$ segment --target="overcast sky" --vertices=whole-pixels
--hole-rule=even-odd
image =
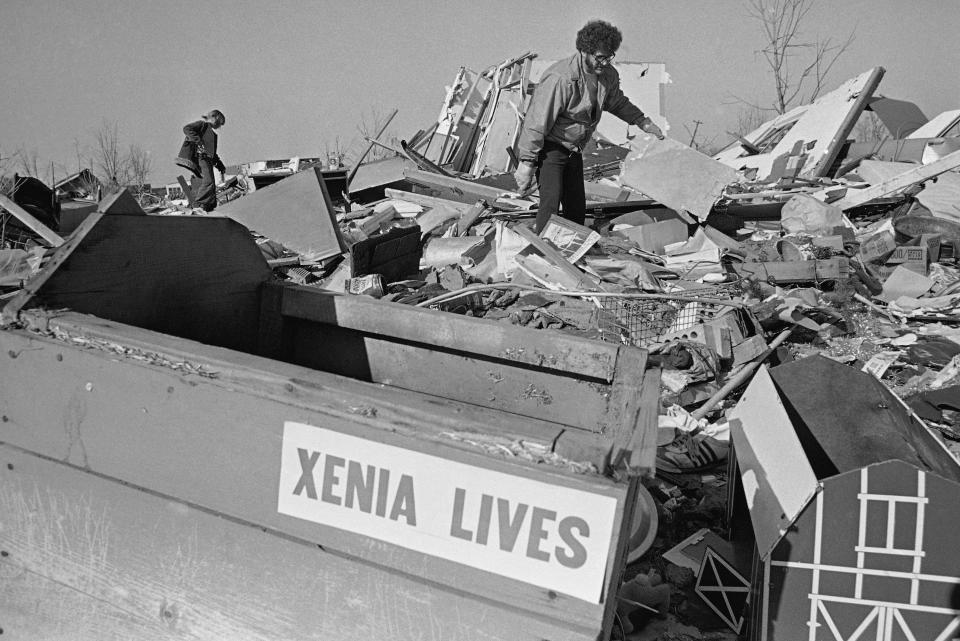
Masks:
[[[625,36],[617,60],[663,62],[673,82],[665,90],[664,111],[672,126],[671,136],[688,143],[694,120],[702,121],[700,138],[724,143],[737,124],[737,97],[770,105],[773,99],[771,75],[758,51],[764,43],[760,24],[749,18],[745,0],[618,0],[585,2],[522,0],[422,0],[418,2],[359,0],[107,1],[0,0],[0,159],[23,147],[60,175],[77,170],[77,148],[83,153],[103,123],[117,124],[123,146],[136,142],[153,156],[152,183],[171,182],[178,172],[172,162],[182,139],[182,126],[212,108],[222,109],[228,120],[220,136],[221,155],[227,164],[295,156],[322,156],[329,146],[355,150],[366,145],[357,130],[363,119],[372,124],[374,111],[400,110],[388,133],[405,139],[436,121],[446,87],[462,65],[477,71],[530,50],[551,59],[573,54],[576,31],[589,19],[600,18],[615,23]],[[928,117],[960,106],[960,47],[956,46],[960,0],[818,0],[804,25],[806,39],[829,38],[842,42],[854,30],[856,39],[830,75],[828,89],[877,65],[887,69],[878,93],[916,102]]]

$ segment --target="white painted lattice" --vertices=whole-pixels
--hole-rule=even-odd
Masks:
[[[915,495],[897,495],[869,493],[869,468],[862,468],[860,476],[858,542],[854,549],[857,561],[855,567],[824,565],[821,560],[823,527],[823,492],[818,492],[815,498],[816,519],[813,562],[767,560],[764,605],[766,609],[769,593],[770,565],[811,570],[811,585],[809,596],[808,641],[891,641],[895,638],[903,638],[909,641],[950,641],[957,638],[960,627],[960,610],[919,603],[920,585],[925,582],[960,584],[960,577],[923,573],[923,543],[926,506],[930,502],[926,495],[926,473],[917,470],[917,489]],[[899,579],[910,582],[910,597],[908,602],[882,601],[862,598],[864,578],[872,576]],[[935,639],[918,639],[903,615],[907,612],[920,612],[940,617],[947,623]],[[864,608],[865,616],[850,636],[844,637],[831,614],[830,604],[855,604]],[[916,521],[912,546],[896,547],[895,540],[897,505],[915,504]],[[842,596],[821,593],[820,576],[832,573],[852,574],[856,577],[853,594]],[[885,508],[886,529],[882,545],[867,545],[867,516]],[[878,556],[912,557],[912,567],[910,572],[874,569],[869,561]],[[765,624],[762,638],[767,641],[768,631]],[[829,636],[823,636],[820,630],[829,631]]]

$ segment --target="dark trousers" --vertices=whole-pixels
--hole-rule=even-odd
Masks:
[[[562,217],[578,224],[584,224],[586,214],[582,155],[578,152],[572,152],[558,143],[547,141],[538,157],[538,175],[540,202],[536,220],[535,232],[540,233],[551,215],[558,214],[562,203]]]
[[[216,184],[213,163],[209,160],[205,158],[200,158],[198,163],[201,174],[199,179],[194,179],[193,184],[195,205],[202,208],[208,212],[213,211],[217,207],[216,188]]]

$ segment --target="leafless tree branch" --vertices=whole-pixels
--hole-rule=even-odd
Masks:
[[[841,55],[845,53],[854,40],[854,32],[841,44],[835,44],[832,39],[808,41],[803,39],[801,29],[816,0],[747,0],[747,16],[760,22],[766,44],[760,51],[772,73],[775,93],[774,108],[778,113],[784,113],[799,99],[808,102],[814,100],[823,89],[827,76]],[[805,96],[803,90],[812,86]]]

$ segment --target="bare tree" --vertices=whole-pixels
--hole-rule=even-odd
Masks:
[[[356,128],[361,137],[356,150],[351,145],[352,156],[357,156],[368,147],[367,138],[373,138],[387,123],[392,114],[386,114],[379,107],[371,107],[369,115],[361,113],[361,119]],[[400,148],[400,141],[394,134],[378,141],[387,146],[373,145],[363,161],[368,162],[391,157],[397,154],[388,148],[396,149]],[[350,157],[351,164],[356,163],[358,159],[357,157]]]
[[[149,153],[137,144],[131,144],[127,156],[127,161],[132,184],[136,187],[138,192],[142,192],[149,179],[149,175],[153,167],[153,160]]]
[[[753,104],[749,104],[741,108],[737,115],[737,134],[744,136],[757,129],[765,122],[769,119],[763,109]]]
[[[130,182],[131,175],[129,158],[122,152],[118,127],[117,123],[110,123],[104,121],[99,130],[95,133],[94,146],[92,153],[92,159],[95,171],[107,191],[113,191]]]
[[[784,113],[797,102],[804,104],[812,101],[820,94],[829,73],[839,58],[853,42],[855,34],[853,30],[844,42],[838,43],[831,38],[807,40],[803,37],[801,28],[816,0],[747,0],[748,15],[762,24],[766,44],[761,51],[773,75],[775,90],[774,110],[778,113]]]
[[[19,166],[19,174],[40,179],[41,178],[39,166],[39,155],[36,149],[28,149],[24,147],[20,147],[14,155]]]

